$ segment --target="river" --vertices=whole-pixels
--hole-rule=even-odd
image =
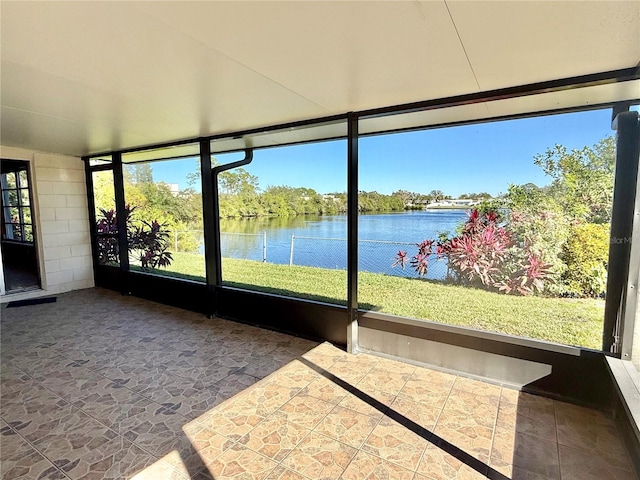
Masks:
[[[346,215],[325,216],[305,215],[292,217],[258,218],[221,221],[221,244],[223,257],[242,258],[281,264],[289,264],[346,270],[346,256],[347,219]],[[407,251],[409,259],[416,251],[416,244],[425,239],[437,238],[440,232],[453,233],[458,225],[466,219],[466,210],[424,210],[393,213],[365,214],[359,215],[359,270],[405,276],[416,276],[408,264],[403,271],[399,266],[392,267],[398,250]],[[444,260],[431,263],[427,278],[441,279],[446,276],[446,264]]]

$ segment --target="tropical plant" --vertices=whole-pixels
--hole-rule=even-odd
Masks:
[[[545,282],[550,276],[550,266],[526,244],[520,245],[514,234],[503,221],[500,212],[489,210],[484,212],[474,209],[468,213],[468,219],[460,228],[458,234],[450,238],[442,237],[437,240],[429,239],[417,244],[418,251],[408,262],[420,277],[424,277],[428,272],[429,263],[435,253],[436,259],[445,259],[448,263],[448,269],[451,279],[455,282],[512,294],[527,295],[543,290]],[[407,251],[399,251],[393,266],[400,265],[403,269],[406,264]]]
[[[126,205],[124,210],[127,235],[128,249],[143,270],[170,266],[172,259],[172,255],[168,250],[170,244],[169,239],[169,234],[166,229],[166,225],[154,220],[150,222],[146,221],[135,222],[133,215],[137,207]],[[100,263],[107,264],[119,263],[118,233],[117,216],[113,209],[108,210],[100,208],[97,222],[98,244],[98,255]]]

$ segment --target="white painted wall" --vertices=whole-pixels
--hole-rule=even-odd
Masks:
[[[2,296],[0,302],[60,293],[94,286],[84,165],[81,158],[27,150],[13,147],[0,146],[0,157],[9,159],[26,160],[30,162],[34,204],[33,213],[35,217],[38,253],[42,286],[42,290]]]

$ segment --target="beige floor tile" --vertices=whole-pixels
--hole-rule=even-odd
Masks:
[[[164,459],[156,459],[153,463],[138,471],[129,478],[132,480],[189,480],[192,476],[184,465],[177,469],[172,466],[172,463],[170,463]],[[174,452],[168,454],[166,460],[170,460],[175,464],[175,460],[171,457],[177,457],[176,453]]]
[[[3,428],[0,432],[0,477],[7,480],[12,479],[42,479],[57,480],[66,478],[63,473],[59,470],[47,459],[35,450],[23,439],[16,433],[7,428]]]
[[[376,366],[380,361],[380,357],[368,354],[362,353],[357,354],[349,354],[342,358],[336,363],[336,367],[342,364],[348,364],[354,367],[357,367],[363,371],[367,371]]]
[[[177,405],[176,412],[188,418],[192,419],[201,415],[251,386],[258,380],[254,377],[238,373],[234,373],[215,383],[207,386],[194,384],[192,380],[186,380],[185,385],[170,381],[161,387],[150,387],[140,393],[157,403]]]
[[[478,423],[492,429],[495,426],[498,412],[498,402],[495,397],[476,394],[460,390],[454,392],[448,397],[443,410],[450,413],[457,413],[468,416]]]
[[[73,405],[112,429],[118,433],[124,433],[127,429],[135,426],[137,422],[143,422],[144,414],[151,415],[162,406],[129,389],[115,386],[111,380],[105,379],[107,383],[103,391],[84,396],[73,403]]]
[[[412,375],[415,371],[417,367],[409,363],[394,360],[385,358],[381,358],[377,364],[376,364],[375,368],[387,371],[394,374],[407,375]]]
[[[562,480],[635,480],[635,476],[629,463],[625,464],[619,463],[614,465],[610,463],[609,459],[594,455],[591,451],[559,445],[560,461],[560,469],[562,476]]]
[[[362,450],[394,463],[412,471],[416,469],[424,451],[429,443],[426,439],[385,416],[374,429],[362,447]]]
[[[283,416],[272,415],[259,424],[247,434],[239,440],[239,443],[278,462],[282,461],[311,431],[293,422],[287,421]]]
[[[429,445],[426,450],[417,469],[417,473],[424,479],[443,480],[478,480],[486,478],[484,474],[479,472],[435,445]]]
[[[346,390],[339,384],[323,376],[320,376],[313,381],[302,390],[302,393],[322,400],[330,403],[337,404],[346,397],[349,392]]]
[[[257,412],[260,407],[241,398],[224,404],[209,411],[194,420],[195,421],[216,432],[232,440],[236,441],[253,429],[257,425],[267,417]]]
[[[483,423],[466,414],[455,411],[449,411],[445,409],[441,414],[436,425],[434,433],[441,438],[461,449],[483,462],[488,462],[491,448],[493,433],[493,428],[487,426]]]
[[[453,382],[449,383],[432,383],[428,380],[421,378],[416,378],[416,375],[412,375],[399,392],[398,395],[408,397],[418,402],[432,404],[436,406],[443,407],[450,393]]]
[[[207,467],[208,471],[213,478],[217,480],[237,479],[248,480],[263,480],[279,465],[274,461],[241,445],[234,445],[226,451]]]
[[[145,451],[121,437],[117,436],[99,447],[90,451],[76,459],[72,459],[66,464],[59,464],[62,470],[71,478],[87,480],[92,479],[115,480],[131,477],[157,460]]]
[[[233,397],[230,403],[238,401],[256,406],[256,413],[266,416],[272,413],[280,408],[300,392],[300,388],[286,384],[286,380],[278,382],[276,377],[269,377],[246,390],[240,395]],[[226,407],[230,402],[226,402],[221,407]]]
[[[356,448],[360,447],[375,427],[379,420],[374,417],[358,413],[353,410],[337,406],[327,414],[313,430],[320,433]]]
[[[273,470],[265,480],[310,480],[302,475],[292,470],[286,468],[280,465]]]
[[[589,450],[595,455],[608,458],[610,462],[617,464],[627,462],[627,454],[625,446],[613,421],[607,421],[600,419],[593,421],[593,415],[587,415],[581,419],[571,417],[567,418],[559,417],[556,424],[558,443],[565,446]]]
[[[452,387],[457,377],[456,375],[435,369],[421,367],[417,367],[414,371],[411,378],[428,384],[446,386]]]
[[[548,415],[544,412],[540,413],[537,409],[525,408],[510,404],[502,404],[499,407],[496,424],[499,427],[517,432],[535,436],[548,441],[556,442],[557,438],[556,427],[552,409],[551,411],[550,422]]]
[[[376,391],[368,391],[365,397],[350,393],[338,404],[341,406],[353,410],[357,412],[377,418],[381,418],[387,410],[389,406],[393,403],[395,396],[387,393]]]
[[[264,379],[266,381],[270,381],[289,388],[300,390],[320,376],[315,370],[299,360],[293,360]]]
[[[74,407],[65,409],[65,414],[54,419],[49,422],[41,424],[35,429],[23,436],[29,441],[44,455],[52,461],[76,458],[91,450],[96,449],[116,436],[117,434],[94,419]],[[24,428],[20,433],[28,431]],[[36,417],[34,421],[40,419]]]
[[[295,359],[290,356],[292,355],[280,354],[265,354],[263,355],[250,357],[247,365],[242,368],[242,373],[258,378],[263,378],[277,371],[291,362]]]
[[[310,478],[317,479],[335,479],[339,478],[357,452],[354,448],[316,432],[312,432],[283,460],[282,465]]]
[[[512,466],[548,479],[560,479],[558,451],[557,443],[544,440],[538,437],[502,429],[497,427],[495,433],[491,455],[490,464],[498,470],[507,467]]]
[[[457,391],[463,391],[471,393],[475,395],[480,395],[484,397],[489,397],[497,403],[499,401],[502,388],[500,386],[478,380],[460,376],[458,376],[453,385],[452,390]]]
[[[346,357],[348,354],[342,350],[334,346],[327,342],[325,342],[308,351],[302,355],[303,358],[315,366],[327,370],[338,361]]]
[[[190,471],[196,470],[203,466],[207,466],[220,456],[225,451],[234,445],[231,440],[196,422],[191,422],[182,428],[183,434],[180,438],[180,442],[175,445],[172,451],[178,453],[181,457],[179,463],[173,463],[174,466],[185,465],[189,467]]]
[[[437,421],[442,411],[442,407],[437,404],[427,403],[420,401],[414,401],[412,397],[399,394],[392,403],[391,409],[395,411],[428,430],[433,431]]]
[[[275,414],[285,421],[295,423],[308,429],[312,429],[334,408],[334,404],[307,395],[301,394],[296,396],[278,410]]]
[[[352,479],[476,479],[483,467],[514,480],[571,479],[633,479],[629,459],[612,419],[602,412],[540,397],[441,371],[366,354],[351,355],[327,342],[321,344],[221,319],[209,320],[197,314],[96,288],[60,295],[56,304],[3,311],[0,356],[0,461],[3,478],[62,478],[65,470],[71,478],[95,479],[212,480],[231,478],[279,480]],[[353,391],[344,390],[345,383],[356,386]],[[30,329],[23,327],[28,312]]]
[[[411,374],[396,374],[380,368],[377,366],[370,370],[356,386],[356,388],[365,392],[365,393],[374,392],[383,392],[394,396],[398,394],[405,385]]]
[[[359,451],[341,476],[341,480],[412,480],[414,475],[412,471],[404,468],[375,456],[362,451]]]
[[[328,371],[331,374],[337,377],[343,381],[351,385],[356,385],[374,366],[377,362],[362,361],[359,363],[346,361],[343,359],[333,364]]]

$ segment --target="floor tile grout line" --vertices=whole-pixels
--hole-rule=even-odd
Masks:
[[[375,429],[379,426],[382,421],[386,416],[386,412],[387,412],[391,409],[393,404],[397,398],[399,394],[406,385],[411,377],[415,374],[417,367],[414,366],[412,373],[408,375],[402,386],[394,396],[393,394],[393,399],[389,402],[392,404],[386,406],[385,412],[381,412],[382,414],[375,427],[371,431],[367,437],[367,438],[362,444],[360,448],[364,453],[370,454],[375,456],[383,460],[383,461],[387,461],[407,470],[410,470],[415,476],[423,456],[428,446],[428,444],[420,455],[420,457],[414,469],[408,469],[404,466],[392,461],[392,460],[382,458],[372,452],[367,452],[369,451],[361,449],[366,443]],[[369,370],[368,374],[370,374],[375,367],[373,367]],[[353,387],[357,388],[358,383]],[[428,439],[427,444],[431,443]],[[367,376],[365,375],[361,381]]]
[[[64,477],[70,479],[71,477],[64,472],[64,470],[53,462],[49,457],[36,446],[26,438],[17,430],[13,428],[10,424],[3,419],[9,428],[34,450],[46,460],[53,467],[64,475]]]
[[[348,464],[343,471],[341,475],[347,470],[356,457],[357,457],[358,453],[362,452],[369,455],[378,456],[363,449],[364,446],[377,426],[379,425],[384,417],[384,414],[378,418],[376,423],[364,440],[362,442],[358,448],[356,448],[356,452],[354,456],[350,460]],[[391,407],[387,405],[387,411]],[[378,457],[385,461],[390,461],[380,458],[382,457]],[[347,407],[342,407],[345,408]]]
[[[491,466],[492,462],[495,439],[498,426],[498,418],[500,414],[500,410],[502,406],[503,400],[503,391],[505,387],[501,386],[500,388],[499,399],[495,418],[492,429],[492,435],[490,447],[489,452],[489,456],[487,464]]]
[[[554,420],[554,425],[556,434],[555,437],[556,448],[558,459],[558,463],[559,479],[562,480],[564,475],[563,476],[563,471],[560,450],[560,446],[559,435],[558,433],[559,429],[556,406],[556,401],[552,400]]]
[[[559,435],[557,427],[558,423],[557,417],[556,417],[555,413],[557,409],[556,408],[557,405],[561,405],[558,403],[554,405],[554,424],[556,427],[555,437],[556,439],[556,444],[559,452],[560,446],[560,442],[558,441]],[[66,356],[62,351],[58,350],[56,350],[58,346],[50,348],[51,349],[53,353],[54,349],[56,354],[59,355],[63,356],[72,360],[73,358]],[[493,449],[495,438],[495,424],[494,426],[494,431],[492,436],[492,440],[491,449]],[[440,420],[440,415],[442,415],[442,410],[441,408],[438,418],[436,422]],[[43,388],[45,388],[59,397],[60,395],[56,394],[50,389],[46,387]],[[30,375],[25,372],[24,373],[28,378],[32,378],[31,375]],[[74,403],[69,401],[65,400],[68,403]],[[167,326],[163,322],[163,327]],[[500,406],[500,401],[498,404],[498,409]],[[166,334],[171,334],[171,331]],[[24,345],[26,344],[22,342],[20,342]],[[85,366],[84,368],[91,368]],[[174,332],[177,329],[173,329]],[[3,358],[3,364],[5,360]],[[19,368],[18,371],[22,371]],[[337,405],[340,406],[339,402]],[[139,393],[134,391],[134,393]],[[68,332],[68,329],[65,330]],[[397,398],[397,396],[393,399]],[[157,403],[159,402],[155,402],[153,403]],[[11,347],[14,348],[15,350],[15,347]],[[64,397],[60,397],[63,398],[64,400]],[[424,457],[424,452],[423,455]]]
[[[451,384],[451,385],[447,394],[447,397],[443,403],[442,406],[434,423],[432,430],[430,430],[432,433],[432,438],[435,433],[439,421],[446,404],[450,396],[454,386],[457,375]],[[430,445],[432,445],[439,449],[439,448],[433,441],[429,440],[427,445],[422,453],[418,462],[416,466],[415,473],[417,476],[418,471],[426,453],[426,452]]]

